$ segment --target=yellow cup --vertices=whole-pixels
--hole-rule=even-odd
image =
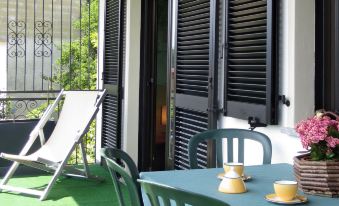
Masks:
[[[277,197],[283,201],[289,201],[294,199],[297,193],[297,183],[296,181],[292,181],[282,180],[280,181],[275,181],[274,184],[274,189],[277,196]]]
[[[225,177],[221,182],[218,189],[220,192],[232,194],[242,193],[246,192],[246,187],[244,181],[240,178],[229,178]]]
[[[228,163],[224,163],[223,167],[225,172],[225,174],[230,171],[231,167],[233,167],[235,172],[241,177],[243,176],[244,171],[244,167],[243,163],[236,163],[230,162]]]

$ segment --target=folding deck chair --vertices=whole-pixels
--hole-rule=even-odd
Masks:
[[[41,201],[47,198],[49,192],[57,179],[59,175],[75,176],[85,178],[95,178],[99,180],[101,178],[90,175],[83,143],[82,138],[87,132],[92,121],[95,117],[106,94],[106,90],[102,91],[66,91],[62,90],[57,97],[53,104],[48,106],[40,120],[30,134],[28,141],[21,151],[19,155],[1,153],[0,157],[14,162],[0,184],[0,192],[2,190],[39,196]],[[9,180],[17,169],[20,163],[32,167],[49,172],[54,173],[52,178],[44,190],[37,190],[11,186],[7,184]],[[63,96],[65,96],[64,103],[54,130],[49,139],[45,142],[43,128],[57,106]],[[78,169],[67,165],[68,159],[79,143],[83,160],[84,169]],[[27,154],[33,144],[39,135],[41,147],[36,151],[31,154]]]

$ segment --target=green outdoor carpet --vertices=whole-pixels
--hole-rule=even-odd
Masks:
[[[46,200],[40,201],[37,197],[6,192],[0,192],[0,206],[72,206],[109,206],[118,205],[118,203],[109,173],[103,168],[97,165],[92,165],[89,170],[96,175],[105,178],[105,181],[100,183],[95,181],[75,178],[60,177],[52,188]],[[41,175],[43,176],[16,177],[11,179],[9,183],[10,185],[36,189],[43,187],[47,185],[51,177],[50,175]],[[127,195],[126,191],[123,192]]]

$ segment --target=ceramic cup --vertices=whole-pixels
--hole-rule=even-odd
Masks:
[[[295,181],[282,180],[278,181],[275,181],[274,184],[274,189],[277,196],[277,197],[283,201],[289,201],[294,199],[297,193],[297,182]]]
[[[224,163],[223,167],[225,172],[225,174],[230,171],[230,168],[233,167],[235,172],[241,177],[243,176],[244,171],[244,167],[243,163],[238,163],[230,162],[228,163]]]
[[[244,182],[237,172],[235,172],[234,167],[230,167],[230,171],[227,172],[221,182],[218,189],[220,192],[233,194],[242,193],[246,192],[246,187]]]

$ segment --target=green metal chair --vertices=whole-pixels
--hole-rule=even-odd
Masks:
[[[272,149],[272,145],[270,139],[264,134],[254,131],[242,129],[218,129],[214,130],[209,130],[195,135],[190,139],[188,147],[190,168],[193,169],[199,168],[198,164],[197,155],[198,146],[199,144],[208,140],[216,140],[216,161],[217,167],[223,167],[222,150],[222,139],[227,139],[227,154],[228,162],[233,162],[233,139],[236,138],[238,139],[238,162],[244,162],[244,140],[248,139],[256,141],[262,144],[263,148],[263,164],[271,164]]]
[[[113,183],[118,199],[120,206],[127,206],[131,205],[136,206],[143,206],[142,199],[140,185],[137,180],[139,177],[139,173],[137,168],[135,164],[129,155],[123,151],[118,149],[108,148],[102,148],[101,151],[101,155],[105,160],[113,181]],[[128,197],[124,196],[122,192],[126,187],[128,191]],[[120,165],[116,162],[119,162],[127,168],[124,168]],[[126,169],[129,170],[129,175]]]
[[[213,206],[229,206],[228,204],[219,200],[206,196],[200,194],[194,193],[176,188],[170,186],[157,183],[145,180],[138,180],[141,184],[144,191],[147,195],[152,205],[153,206],[170,206],[174,204],[170,204],[174,202],[176,206],[182,206],[186,205],[197,206],[204,206],[208,205]]]

